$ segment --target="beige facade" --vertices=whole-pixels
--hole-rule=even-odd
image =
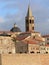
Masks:
[[[39,45],[37,44],[29,44],[28,47],[29,53],[35,53],[35,54],[40,52],[39,49]]]
[[[0,65],[49,65],[49,54],[3,54],[5,55],[0,55]]]
[[[46,52],[46,46],[40,46],[40,48],[39,49],[41,54],[45,54]]]
[[[46,46],[45,44],[46,48],[45,46],[46,52],[47,53],[49,53],[49,35],[44,35],[43,38],[44,36],[45,40]]]
[[[49,44],[49,35],[45,35],[43,36],[45,39],[45,43],[48,44]]]
[[[47,46],[46,47],[46,53],[49,53],[49,45]]]

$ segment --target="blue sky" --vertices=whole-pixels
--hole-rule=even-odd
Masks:
[[[27,13],[28,6],[29,2],[29,0],[0,0],[0,30],[10,30],[15,22],[16,22],[17,26],[23,31],[25,31],[25,17]],[[32,13],[35,18],[35,30],[42,33],[43,34],[49,34],[49,0],[30,0],[30,4],[32,11]]]

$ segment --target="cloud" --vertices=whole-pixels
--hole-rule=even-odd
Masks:
[[[0,27],[1,29],[0,30],[10,30],[13,26],[14,23],[16,23],[19,28],[24,31],[24,25],[22,24],[25,24],[23,20],[25,19],[20,15],[18,14],[8,14],[4,17],[5,21],[5,22],[0,23]]]
[[[4,2],[2,4],[4,3],[5,4],[2,8],[2,11],[1,12],[6,14],[2,15],[4,14],[1,15],[5,17],[3,18],[1,18],[2,23],[0,25],[0,29],[1,27],[5,30],[6,29],[7,30],[11,28],[16,21],[16,24],[23,30],[25,30],[25,14],[26,16],[28,6],[29,0],[20,0],[22,1],[16,0],[0,0],[0,2]],[[49,3],[48,5],[49,1],[49,0],[36,0],[38,1],[34,0],[31,0],[31,5],[30,3],[31,7],[32,11],[33,11],[33,15],[35,18],[35,27],[36,31],[38,31],[42,33],[43,35],[46,31],[46,33],[49,33],[49,30],[47,26],[49,26]],[[5,12],[4,13],[4,11],[5,11]]]
[[[0,17],[0,23],[3,23],[4,22],[4,18],[2,17]]]

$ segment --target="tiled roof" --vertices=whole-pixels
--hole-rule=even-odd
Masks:
[[[49,35],[43,35],[43,37],[49,37]]]
[[[44,45],[47,47],[49,47],[49,44]]]
[[[19,40],[23,40],[32,34],[29,33],[22,33],[18,35],[16,39]]]
[[[8,35],[8,34],[4,32],[0,34],[0,36],[10,36],[12,35]]]
[[[38,37],[36,38],[35,39],[35,40],[43,42],[41,41],[43,41],[42,38]]]
[[[30,44],[39,44],[37,43],[42,42],[42,40],[38,39],[30,39],[32,38],[24,39],[27,37],[23,36],[25,37],[17,38],[17,40],[22,41],[25,43]]]
[[[0,34],[5,32],[6,33],[14,33],[10,31],[0,31]]]
[[[35,40],[39,42],[40,41],[40,42],[43,42],[43,40],[42,37],[35,37],[35,38],[31,38],[31,34],[30,33],[22,33],[18,35],[17,38],[16,38],[17,40],[25,40],[26,39],[26,40]],[[29,36],[30,36],[30,37]],[[29,38],[28,38],[29,37]]]
[[[37,44],[39,43],[35,40],[30,40],[32,39],[28,40],[23,40],[24,43],[31,44]]]
[[[39,33],[41,32],[33,31],[29,31],[25,32],[22,33]]]

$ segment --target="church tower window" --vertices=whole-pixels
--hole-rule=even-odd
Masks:
[[[31,28],[34,30],[34,27]]]
[[[30,19],[30,24],[32,22]]]

